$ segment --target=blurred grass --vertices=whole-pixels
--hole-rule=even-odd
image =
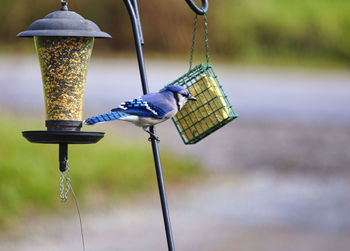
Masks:
[[[53,213],[62,210],[62,205],[59,201],[58,145],[35,144],[29,143],[21,135],[21,130],[41,128],[38,124],[28,119],[20,119],[1,113],[2,121],[0,129],[0,203],[0,227],[5,227],[27,214]],[[148,143],[127,141],[120,136],[117,140],[107,136],[101,142],[91,145],[69,145],[69,159],[72,184],[81,204],[87,206],[101,206],[117,202],[121,198],[138,194],[151,189],[156,189],[156,181],[152,153]],[[196,163],[166,153],[162,153],[163,172],[167,183],[184,182],[189,179],[196,177],[199,173],[199,167]]]
[[[215,45],[219,45],[215,50],[220,54],[227,53],[241,58],[262,59],[271,60],[271,58],[276,58],[280,60],[297,59],[300,61],[311,58],[318,60],[327,60],[340,63],[349,64],[350,54],[350,33],[347,31],[350,23],[350,1],[342,0],[297,0],[293,1],[281,0],[237,0],[233,1],[219,1],[218,8],[213,8],[216,15],[212,19],[221,30],[212,31],[212,36],[217,38]]]
[[[209,2],[209,10],[208,14],[210,51],[214,58],[237,62],[264,64],[325,65],[346,66],[350,65],[350,33],[348,29],[350,22],[350,1],[344,0],[297,0],[293,1],[283,0],[218,0]],[[188,60],[192,35],[193,13],[184,1],[172,0],[161,1],[157,0],[139,1],[140,12],[146,44],[144,48],[147,53],[163,54],[164,56],[181,55],[182,59]],[[110,40],[98,40],[94,50],[98,53],[123,52],[134,52],[134,46],[129,17],[122,1],[106,0],[102,1],[86,0],[76,0],[69,3],[70,9],[97,23],[104,30],[114,37]],[[22,43],[14,36],[19,32],[26,29],[30,23],[46,14],[58,9],[59,1],[35,0],[31,1],[19,0],[0,0],[1,7],[0,14],[0,30],[2,37],[0,44],[0,50],[8,52],[10,47],[15,52],[28,50],[22,48],[26,44],[32,47],[32,43]],[[204,60],[203,31],[201,24],[197,49],[196,60]]]

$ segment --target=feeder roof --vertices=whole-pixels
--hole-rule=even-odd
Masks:
[[[75,12],[68,10],[67,6],[63,6],[61,10],[53,12],[49,14],[42,19],[37,20],[32,23],[26,31],[21,32],[16,36],[21,37],[46,36],[56,36],[85,37],[108,38],[112,38],[108,33],[101,31],[99,27],[93,22],[89,20],[85,19],[80,15]]]

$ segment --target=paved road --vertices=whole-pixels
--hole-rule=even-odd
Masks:
[[[328,124],[350,123],[350,116],[348,108],[350,104],[350,73],[343,71],[316,71],[290,70],[274,68],[256,68],[222,65],[218,64],[215,68],[217,75],[237,113],[241,115],[240,120],[281,120]],[[137,65],[136,61],[129,59],[121,60],[106,59],[102,60],[93,58],[88,72],[84,111],[87,115],[97,111],[103,111],[117,105],[124,100],[142,94]],[[0,106],[21,109],[26,106],[26,110],[43,111],[43,99],[41,79],[39,64],[35,57],[20,58],[0,56]],[[187,64],[182,62],[146,61],[150,91],[156,91],[185,73],[187,69]]]
[[[257,175],[253,176],[236,173],[236,176],[216,176],[203,183],[198,183],[180,188],[171,189],[169,193],[169,202],[173,224],[173,229],[177,250],[186,251],[231,251],[235,250],[246,251],[260,250],[265,251],[297,250],[302,251],[327,251],[331,250],[344,251],[349,250],[350,219],[348,213],[350,209],[349,194],[343,191],[349,191],[349,180],[331,179],[310,183],[310,179],[300,179],[300,177],[280,177],[272,175]],[[123,251],[143,250],[148,251],[167,251],[157,194],[155,193],[143,197],[135,202],[124,203],[116,208],[95,212],[83,212],[83,216],[87,250],[102,251],[118,250]],[[15,251],[19,250],[34,251],[72,251],[81,250],[78,221],[74,211],[74,206],[70,205],[73,214],[67,217],[41,218],[25,222],[22,226],[20,232],[0,242],[0,251]]]

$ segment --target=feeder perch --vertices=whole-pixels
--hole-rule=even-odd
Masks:
[[[60,169],[62,172],[66,170],[68,158],[68,144],[85,144],[96,143],[104,136],[104,132],[88,132],[80,131],[82,124],[83,102],[87,70],[92,51],[95,38],[110,38],[110,35],[101,31],[97,25],[91,21],[85,19],[75,12],[68,10],[66,1],[62,1],[61,10],[50,13],[42,19],[37,20],[32,23],[27,30],[22,32],[17,35],[19,37],[33,37],[36,51],[39,58],[43,84],[46,116],[45,124],[47,129],[46,131],[24,131],[23,136],[29,141],[33,143],[59,144],[59,153]]]
[[[173,121],[182,139],[185,144],[194,144],[239,116],[234,112],[223,90],[211,65],[205,64],[199,64],[181,77],[170,84],[186,87],[197,100],[196,102],[188,102],[176,115],[173,119]]]

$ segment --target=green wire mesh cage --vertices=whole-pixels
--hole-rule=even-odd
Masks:
[[[173,119],[173,121],[182,139],[185,144],[193,144],[199,141],[239,116],[234,112],[217,78],[213,70],[211,65],[199,64],[181,77],[174,81],[169,85],[178,85],[187,88],[192,95],[197,98],[197,102],[187,102],[185,106],[179,111]]]

